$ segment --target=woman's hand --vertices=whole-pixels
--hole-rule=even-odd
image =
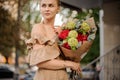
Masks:
[[[65,61],[66,64],[65,65],[66,67],[70,67],[70,68],[78,73],[78,74],[81,73],[80,63],[75,62],[71,61]]]

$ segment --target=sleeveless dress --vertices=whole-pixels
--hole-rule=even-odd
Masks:
[[[28,52],[27,58],[27,62],[32,66],[33,66],[44,61],[45,61],[53,59],[61,59],[60,57],[60,53],[57,43],[57,36],[54,32],[52,28],[44,26],[39,26],[41,25],[37,24],[33,27],[32,31],[33,30],[31,33],[31,38],[26,41]],[[68,80],[68,75],[66,71],[64,70],[66,69],[61,69],[57,70],[59,69],[56,70],[44,69],[39,68],[36,73],[34,77],[34,80]]]

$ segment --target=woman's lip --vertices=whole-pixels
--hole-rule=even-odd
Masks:
[[[50,15],[50,13],[45,13],[45,15]]]

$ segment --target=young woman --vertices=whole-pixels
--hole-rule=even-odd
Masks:
[[[65,72],[65,68],[70,68],[74,70],[79,73],[80,73],[80,64],[78,63],[66,60],[63,60],[61,56],[60,55],[60,51],[57,44],[57,36],[60,31],[60,28],[54,28],[54,22],[56,14],[58,13],[60,9],[59,0],[40,0],[40,11],[43,17],[43,21],[40,23],[34,25],[31,32],[31,37],[27,42],[28,52],[29,50],[28,56],[28,60],[27,60],[32,66],[35,65],[39,68],[35,75],[34,80],[68,80],[68,76],[66,70]]]

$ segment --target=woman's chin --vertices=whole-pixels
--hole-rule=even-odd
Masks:
[[[50,20],[48,19],[53,19],[55,17],[49,16],[45,16],[44,19]]]

